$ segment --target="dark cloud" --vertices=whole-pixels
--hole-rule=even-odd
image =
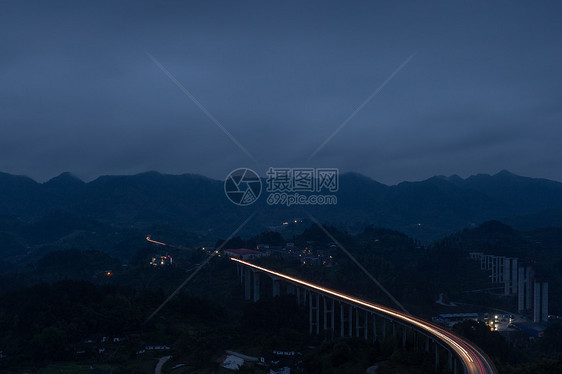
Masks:
[[[471,174],[506,169],[523,174],[561,180],[562,158],[558,155],[561,142],[562,53],[558,3],[488,3],[462,3],[303,2],[30,2],[8,1],[0,5],[0,170],[46,180],[66,170],[88,180],[103,174],[133,173],[151,170],[173,173],[194,172],[221,179],[236,167],[251,166],[262,172],[269,166],[329,166],[362,173],[386,183],[425,178],[437,174]],[[257,166],[147,57],[150,52],[258,160]],[[309,163],[305,160],[412,52],[416,56]]]

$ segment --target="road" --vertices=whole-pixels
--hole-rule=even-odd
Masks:
[[[167,244],[158,241],[152,240],[150,236],[148,236],[147,235],[146,240],[152,243],[159,244],[157,245],[167,246]]]
[[[302,286],[309,289],[332,296],[337,299],[343,300],[390,317],[395,320],[405,323],[414,327],[418,330],[431,336],[446,346],[458,356],[463,367],[468,374],[496,374],[497,372],[492,362],[482,350],[472,343],[444,328],[422,319],[387,307],[362,300],[346,294],[307,282],[234,258],[230,258],[231,260]]]
[[[165,356],[161,358],[160,358],[156,366],[155,370],[155,374],[161,374],[161,372],[163,365],[173,356]]]
[[[149,242],[162,246],[165,246],[182,250],[188,250],[189,248],[181,246],[178,246],[161,242],[151,239],[151,237],[149,234],[145,239]]]

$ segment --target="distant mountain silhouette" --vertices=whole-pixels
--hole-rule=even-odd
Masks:
[[[150,172],[129,176],[103,176],[86,184],[67,172],[42,184],[26,177],[0,173],[0,215],[17,217],[26,222],[43,222],[57,216],[56,212],[63,212],[77,218],[75,223],[67,222],[73,230],[78,229],[76,222],[92,226],[92,219],[109,226],[141,228],[156,224],[166,224],[190,231],[222,237],[226,237],[257,209],[257,215],[240,234],[255,234],[272,227],[282,227],[283,222],[297,218],[308,218],[308,213],[322,222],[357,231],[368,225],[391,228],[423,240],[433,240],[467,227],[473,227],[485,221],[496,219],[522,229],[562,224],[562,183],[542,179],[528,178],[503,171],[494,175],[479,174],[468,178],[436,176],[420,182],[404,182],[394,186],[388,186],[354,172],[340,175],[340,187],[337,193],[338,203],[334,206],[268,206],[264,194],[253,206],[241,207],[232,204],[225,196],[223,182],[192,174],[170,175]],[[44,225],[56,233],[66,232]]]

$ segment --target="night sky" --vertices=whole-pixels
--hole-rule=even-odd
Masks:
[[[29,176],[43,182],[67,170],[86,181],[108,174],[132,174],[152,170],[174,174],[195,173],[222,180],[233,168],[249,167],[264,175],[268,167],[338,167],[342,172],[355,171],[387,184],[423,179],[436,175],[495,173],[505,168],[518,174],[562,181],[562,4],[555,1],[412,2],[192,1],[150,2],[128,1],[53,2],[0,1],[0,171]]]

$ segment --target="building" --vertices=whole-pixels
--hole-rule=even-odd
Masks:
[[[243,260],[248,260],[265,256],[267,255],[263,252],[255,250],[247,249],[227,249],[224,251],[225,255]]]
[[[528,312],[533,310],[532,298],[534,278],[534,271],[532,267],[527,265],[528,266],[520,266],[518,269],[518,312],[521,313]]]
[[[478,313],[456,313],[452,314],[441,314],[437,317],[432,317],[432,321],[446,326],[451,327],[458,323],[468,320],[478,321],[485,318],[483,317],[481,318]]]
[[[173,261],[172,257],[169,255],[165,255],[167,256],[159,256],[153,257],[150,263],[150,265],[157,266],[163,266],[172,265]]]
[[[518,258],[513,258],[505,257],[503,262],[504,266],[503,272],[504,294],[507,295],[514,295],[518,293]]]
[[[507,257],[501,256],[487,255],[482,252],[470,252],[469,257],[473,260],[479,261],[481,270],[486,270],[491,272],[490,276],[492,283],[503,283],[504,287],[504,295],[517,295],[517,309],[519,313],[525,313],[532,317],[533,321],[537,323],[548,321],[548,283],[535,280],[535,271],[533,262],[523,263],[516,258]]]
[[[244,365],[244,359],[240,357],[238,357],[234,355],[227,355],[221,365],[224,368],[237,371],[238,370]]]
[[[548,322],[548,282],[540,282],[534,281],[534,290],[533,297],[534,301],[533,312],[533,322],[537,323],[540,322]]]

